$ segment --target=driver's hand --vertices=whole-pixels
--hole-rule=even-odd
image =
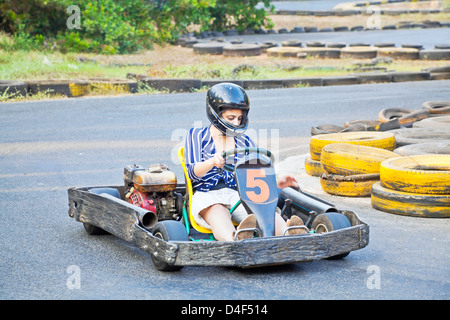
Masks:
[[[219,168],[223,168],[225,164],[225,159],[220,155],[222,154],[217,153],[210,159],[215,167]]]
[[[277,179],[277,186],[280,190],[281,189],[288,187],[291,187],[298,188],[298,183],[295,177],[288,175],[290,176],[278,176]]]

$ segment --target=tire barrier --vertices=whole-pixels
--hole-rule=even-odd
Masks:
[[[427,101],[422,104],[422,109],[425,109],[429,110],[432,115],[439,114],[437,115],[442,115],[449,114],[450,116],[450,101]]]
[[[323,169],[320,161],[317,161],[313,160],[309,157],[308,156],[305,160],[305,170],[307,174],[311,176],[320,177],[320,175],[324,173],[324,169]]]
[[[297,55],[301,52],[300,48],[296,47],[274,47],[267,49],[267,52],[268,56],[275,57],[297,57]]]
[[[391,109],[386,109],[382,110],[379,114],[380,125],[375,126],[375,130],[380,131],[384,131],[396,129],[400,128],[403,126],[408,126],[420,120],[428,118],[430,116],[430,112],[428,110],[424,109],[408,112],[408,109],[400,109],[395,108]]]
[[[344,125],[345,128],[350,127],[356,125],[362,125],[366,127],[374,127],[380,124],[380,121],[374,120],[352,120],[345,122]]]
[[[193,45],[193,49],[194,53],[201,54],[222,55],[223,53],[223,48],[226,44],[222,42],[209,42],[207,43],[197,43]]]
[[[423,60],[450,60],[450,49],[431,49],[429,50],[420,50],[419,53],[419,58]]]
[[[442,140],[450,140],[450,129],[444,127],[440,128],[407,128],[389,131],[394,134],[397,146],[399,147],[411,144],[423,143],[434,142],[438,142]]]
[[[377,55],[377,49],[375,48],[368,47],[364,46],[360,46],[358,47],[350,47],[342,48],[341,51],[341,58],[343,58],[368,59],[375,58]]]
[[[337,133],[345,129],[344,127],[336,125],[330,124],[324,124],[326,125],[321,125],[314,127],[311,128],[311,135],[325,134],[332,133]]]
[[[248,44],[244,43],[242,44],[229,44],[224,46],[223,49],[223,55],[226,56],[253,56],[260,55],[261,53],[261,48],[259,45],[253,44]]]
[[[378,115],[378,118],[381,123],[384,123],[394,119],[400,118],[414,111],[414,110],[409,109],[397,108],[385,108],[380,111]]]
[[[366,197],[370,196],[371,192],[371,188],[373,184],[379,181],[380,174],[367,174],[353,175],[345,176],[325,173],[320,176],[320,183],[324,191],[330,194],[334,195],[352,197]]]
[[[302,47],[302,42],[298,40],[292,39],[288,40],[285,40],[281,42],[281,46],[284,47]]]
[[[300,49],[300,53],[304,53],[308,56],[318,58],[320,58],[339,59],[341,54],[341,50],[339,49],[328,48],[320,47],[310,47],[306,48],[302,48]]]
[[[442,142],[436,142],[422,143],[406,145],[398,148],[394,150],[394,153],[404,156],[415,155],[420,155],[425,154],[429,155],[438,154],[445,154],[450,155],[450,140],[446,141],[443,140]]]
[[[434,117],[421,120],[413,124],[413,128],[441,128],[439,127],[446,128],[450,128],[450,116],[436,116],[438,117]]]
[[[394,59],[409,60],[415,60],[419,59],[419,50],[414,48],[406,48],[390,47],[386,47],[384,48],[378,48],[377,53],[377,57],[390,57]]]
[[[332,143],[346,143],[351,144],[368,146],[380,148],[392,151],[395,149],[395,138],[393,133],[385,132],[346,132],[342,133],[335,133],[316,135],[311,137],[310,142],[310,152],[312,160],[320,161],[320,157],[323,147]]]
[[[372,185],[371,196],[371,204],[373,208],[386,212],[396,214],[416,217],[439,218],[450,218],[450,195],[430,195],[402,192],[382,187],[380,182],[377,182]]]
[[[384,109],[379,113],[379,120],[354,120],[346,122],[342,130],[340,126],[328,124],[311,128],[310,151],[310,158],[305,159],[305,169],[309,175],[319,176],[322,189],[329,194],[347,197],[358,197],[371,196],[372,208],[391,213],[419,217],[443,218],[450,217],[450,135],[449,116],[440,115],[417,121],[423,117],[429,117],[434,110],[443,111],[448,106],[448,102],[441,102],[427,103],[423,109],[415,110],[394,108]],[[383,132],[372,131],[382,126],[396,121],[399,125],[401,118],[401,124],[419,124],[430,122],[430,127],[420,128],[406,128]],[[344,132],[341,131],[358,127],[366,127],[371,131]],[[379,135],[370,137],[374,134],[385,134],[386,136]],[[318,167],[319,163],[323,171]]]
[[[380,172],[380,165],[382,161],[394,157],[399,157],[396,153],[383,149],[365,146],[337,143],[335,144],[327,144],[322,150],[320,162],[325,171],[332,174],[345,175],[371,174]]]
[[[388,159],[382,162],[380,166],[380,177],[381,185],[386,188],[402,192],[425,194],[446,194],[450,195],[450,155],[413,155],[415,156],[397,157]]]
[[[307,43],[306,41],[306,46],[310,48],[322,48],[326,47],[326,44],[322,42],[314,41],[308,41]]]

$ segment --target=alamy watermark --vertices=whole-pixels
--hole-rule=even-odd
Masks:
[[[66,285],[69,290],[80,289],[81,289],[81,270],[79,266],[75,265],[71,265],[67,267],[66,272],[69,276],[66,281]]]
[[[279,129],[258,129],[260,130],[252,129],[248,129],[245,131],[245,135],[249,136],[255,143],[259,148],[270,150],[273,155],[275,163],[277,163],[279,159],[279,153],[280,149],[279,140],[280,140]],[[180,148],[185,146],[185,140],[188,130],[184,128],[180,128],[172,131],[171,141],[177,141],[177,144],[173,146],[170,157],[173,164],[179,165],[179,162],[177,153]],[[194,121],[194,127],[203,127],[202,121]]]
[[[375,265],[370,265],[367,269],[367,271],[366,271],[369,276],[366,281],[366,287],[370,290],[376,289],[380,290],[381,288],[381,270],[379,266]]]
[[[67,7],[66,12],[71,15],[67,18],[66,24],[67,28],[71,30],[74,29],[81,29],[81,12],[79,6],[75,5],[71,5]]]
[[[366,24],[366,28],[370,30],[380,30],[381,28],[381,11],[380,7],[375,5],[372,5],[367,7],[366,12],[370,15],[367,19]]]

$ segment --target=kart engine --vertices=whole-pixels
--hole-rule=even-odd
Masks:
[[[175,174],[169,170],[168,166],[161,164],[151,165],[148,169],[135,164],[124,167],[124,181],[127,201],[132,204],[138,206],[154,213],[157,217],[159,221],[172,219],[176,219],[181,216],[183,204],[183,198],[181,194],[175,191],[177,184],[177,179]]]

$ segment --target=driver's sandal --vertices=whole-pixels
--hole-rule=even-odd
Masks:
[[[242,220],[240,224],[238,225],[237,230],[234,235],[234,240],[240,240],[253,238],[255,232],[259,234],[259,236],[261,236],[261,232],[260,231],[257,227],[257,222],[256,218],[254,214],[249,214],[246,218]]]
[[[287,221],[286,226],[286,228],[283,234],[284,235],[296,235],[309,233],[309,229],[305,226],[301,218],[295,215],[294,215]]]

